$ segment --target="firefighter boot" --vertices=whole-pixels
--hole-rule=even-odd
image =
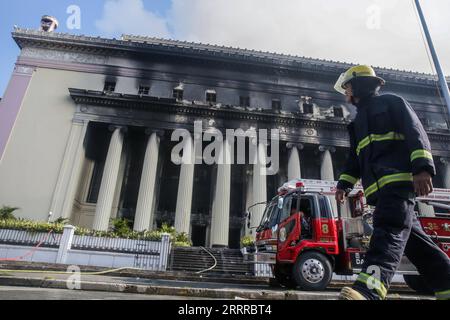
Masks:
[[[367,300],[362,294],[355,290],[349,287],[343,287],[341,291],[339,296],[339,300]]]

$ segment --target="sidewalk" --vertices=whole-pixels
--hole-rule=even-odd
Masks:
[[[337,299],[339,289],[331,289],[321,292],[309,292],[269,287],[267,280],[256,279],[260,282],[249,283],[241,279],[236,279],[235,283],[221,281],[226,279],[206,279],[199,276],[190,275],[193,279],[188,279],[189,275],[179,273],[150,273],[143,271],[125,271],[120,275],[87,275],[82,273],[79,277],[73,274],[62,274],[50,272],[41,272],[44,266],[33,266],[41,269],[30,272],[5,272],[1,269],[17,269],[26,267],[25,262],[18,265],[0,265],[0,281],[0,286],[14,286],[65,289],[76,286],[82,290],[87,291],[121,292],[154,295],[163,295],[223,299],[291,300],[332,300]],[[404,300],[413,300],[434,299],[433,297],[419,296],[411,292],[389,294],[387,299]],[[59,267],[51,265],[54,269]],[[124,273],[129,273],[125,277]],[[140,276],[140,272],[145,278]]]

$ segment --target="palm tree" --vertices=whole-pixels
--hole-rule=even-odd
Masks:
[[[1,208],[0,209],[0,219],[5,220],[16,220],[16,218],[13,213],[15,211],[19,209],[20,208],[4,206]]]

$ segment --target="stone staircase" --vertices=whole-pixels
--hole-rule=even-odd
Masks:
[[[176,271],[182,271],[194,273],[200,271],[208,269],[214,265],[215,261],[205,250],[200,247],[194,247],[186,248],[182,247],[172,249],[169,261],[169,270]],[[253,265],[244,263],[242,254],[240,250],[232,249],[205,248],[214,256],[217,261],[217,264],[215,268],[209,271],[202,273],[204,275],[229,276],[237,275],[242,276],[253,276]]]

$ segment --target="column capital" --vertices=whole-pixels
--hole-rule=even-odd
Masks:
[[[127,133],[128,131],[128,127],[123,125],[110,124],[108,127],[108,129],[110,132],[114,132],[116,129],[120,129],[122,133]]]
[[[80,125],[84,125],[89,123],[90,121],[86,119],[82,119],[74,118],[72,121],[73,124]]]
[[[334,146],[330,146],[320,145],[318,148],[319,151],[322,152],[328,151],[332,153],[333,153],[337,150],[336,149]]]
[[[286,146],[288,149],[292,149],[293,147],[297,147],[298,150],[303,150],[304,148],[304,144],[300,143],[292,142],[288,142],[287,141]]]
[[[156,134],[160,139],[164,137],[165,131],[161,129],[147,128],[145,130],[145,134],[149,136],[153,134]]]

